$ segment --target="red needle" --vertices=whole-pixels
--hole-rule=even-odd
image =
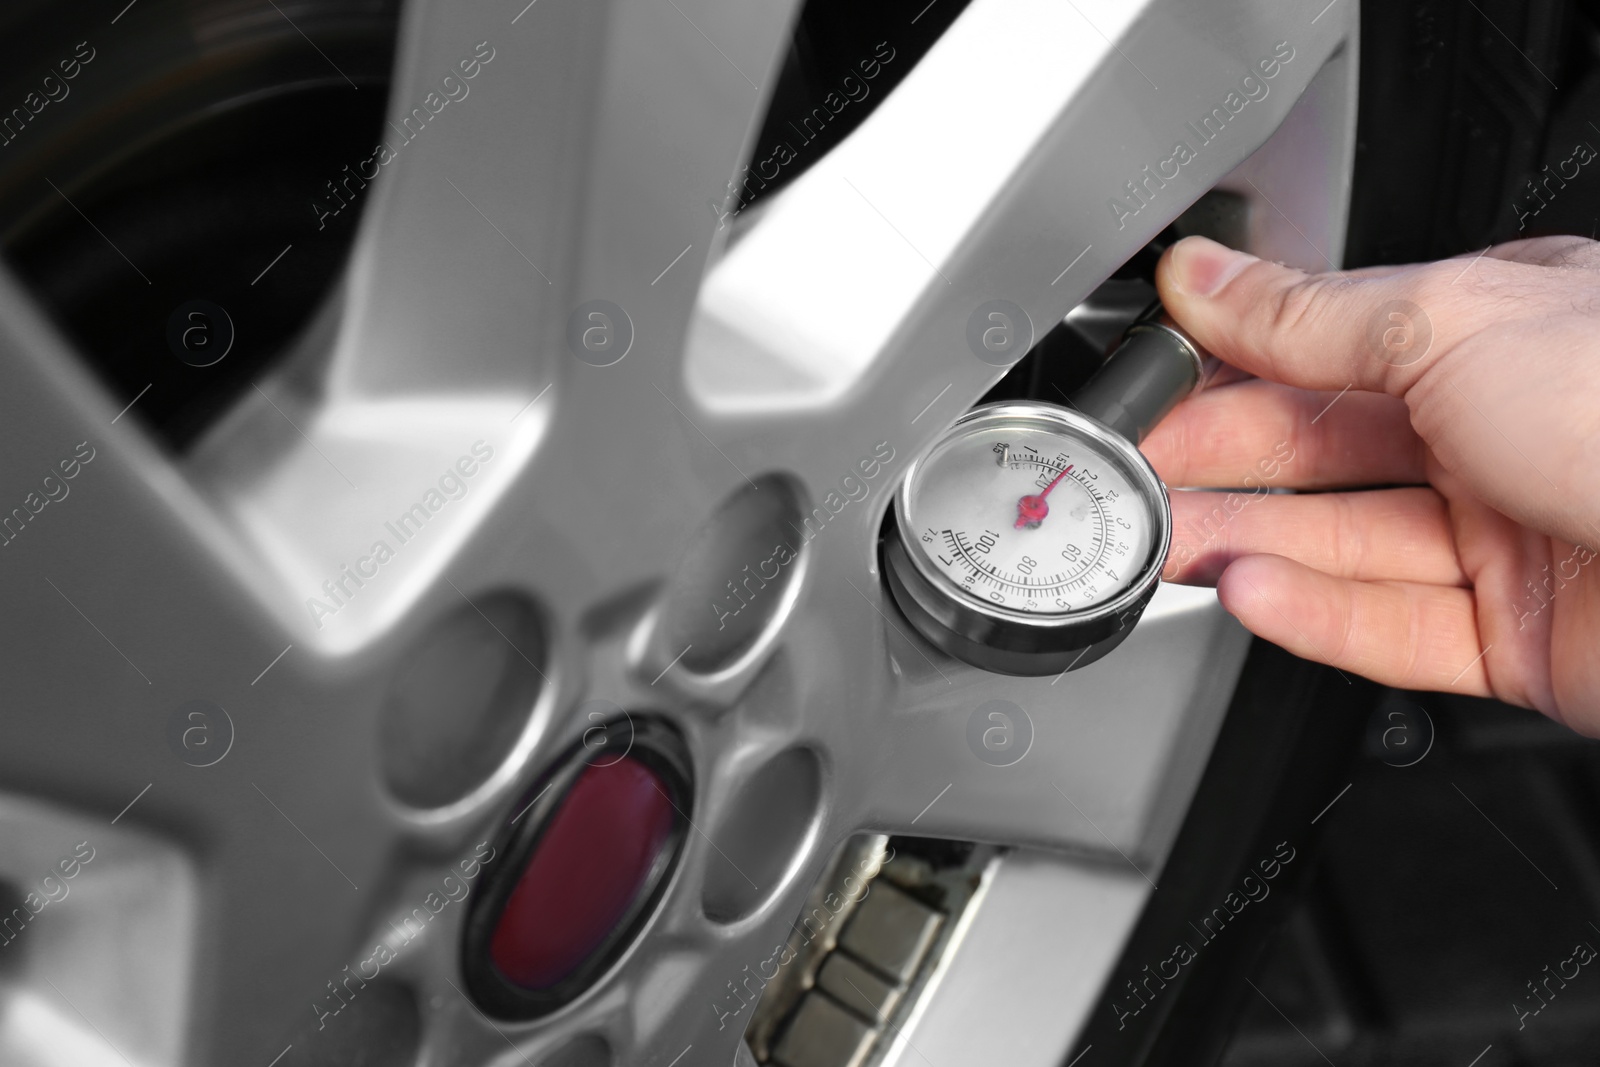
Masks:
[[[1074,465],[1068,465],[1038,495],[1025,495],[1018,500],[1018,516],[1013,528],[1037,528],[1050,512],[1046,497],[1064,477],[1074,469]]]

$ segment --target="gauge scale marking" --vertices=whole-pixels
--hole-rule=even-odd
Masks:
[[[1009,673],[1057,671],[1063,655],[1081,653],[1086,664],[1116,645],[1153,593],[1172,530],[1165,488],[1133,444],[1090,417],[1040,402],[992,404],[965,415],[933,450],[913,465],[896,500],[900,544],[886,554],[892,586],[908,615],[931,640],[960,658]],[[1089,648],[1114,636],[1104,649]]]
[[[1051,612],[1089,607],[1119,592],[1123,578],[1137,568],[1148,553],[1149,527],[1145,506],[1124,475],[1076,443],[1062,449],[1059,435],[993,428],[963,440],[955,455],[932,457],[910,519],[920,525],[919,538],[944,575],[966,592],[1018,610]],[[1021,498],[1047,492],[1048,513],[1034,523],[1017,516]]]

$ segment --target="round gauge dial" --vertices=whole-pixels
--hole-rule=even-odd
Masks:
[[[1153,593],[1170,539],[1170,518],[1165,489],[1133,444],[1093,419],[1049,404],[1030,402],[990,405],[971,412],[909,470],[897,500],[898,548],[887,555],[891,584],[908,615],[936,643],[962,658],[1011,673],[1043,673],[1070,653],[1085,651],[1104,638],[1125,630]],[[989,653],[968,648],[973,643],[989,647]]]

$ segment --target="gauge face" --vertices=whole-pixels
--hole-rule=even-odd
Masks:
[[[934,578],[934,585],[991,611],[1060,617],[1102,608],[1126,597],[1135,586],[1148,586],[1157,551],[1166,550],[1168,515],[1164,490],[1148,465],[1131,445],[1093,420],[1044,404],[1007,404],[979,410],[960,422],[911,473],[900,500],[901,537],[920,570]]]

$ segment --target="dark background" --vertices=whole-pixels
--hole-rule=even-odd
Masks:
[[[1512,1006],[1538,1007],[1525,984],[1559,965],[1581,940],[1600,950],[1600,746],[1534,713],[1488,701],[1432,694],[1391,693],[1382,709],[1422,706],[1436,727],[1435,747],[1415,767],[1391,767],[1365,746],[1346,775],[1353,788],[1322,821],[1325,836],[1303,896],[1249,974],[1260,993],[1245,989],[1244,1016],[1222,1062],[1230,1067],[1440,1065],[1490,1067],[1590,1067],[1600,1061],[1600,966],[1586,966],[1540,1013],[1521,1020]],[[1600,4],[1530,0],[1370,0],[1362,5],[1362,84],[1348,266],[1399,263],[1477,252],[1492,243],[1553,233],[1594,237],[1600,224],[1600,157],[1564,185],[1553,181],[1539,212],[1527,183],[1569,157],[1578,141],[1600,149]]]

